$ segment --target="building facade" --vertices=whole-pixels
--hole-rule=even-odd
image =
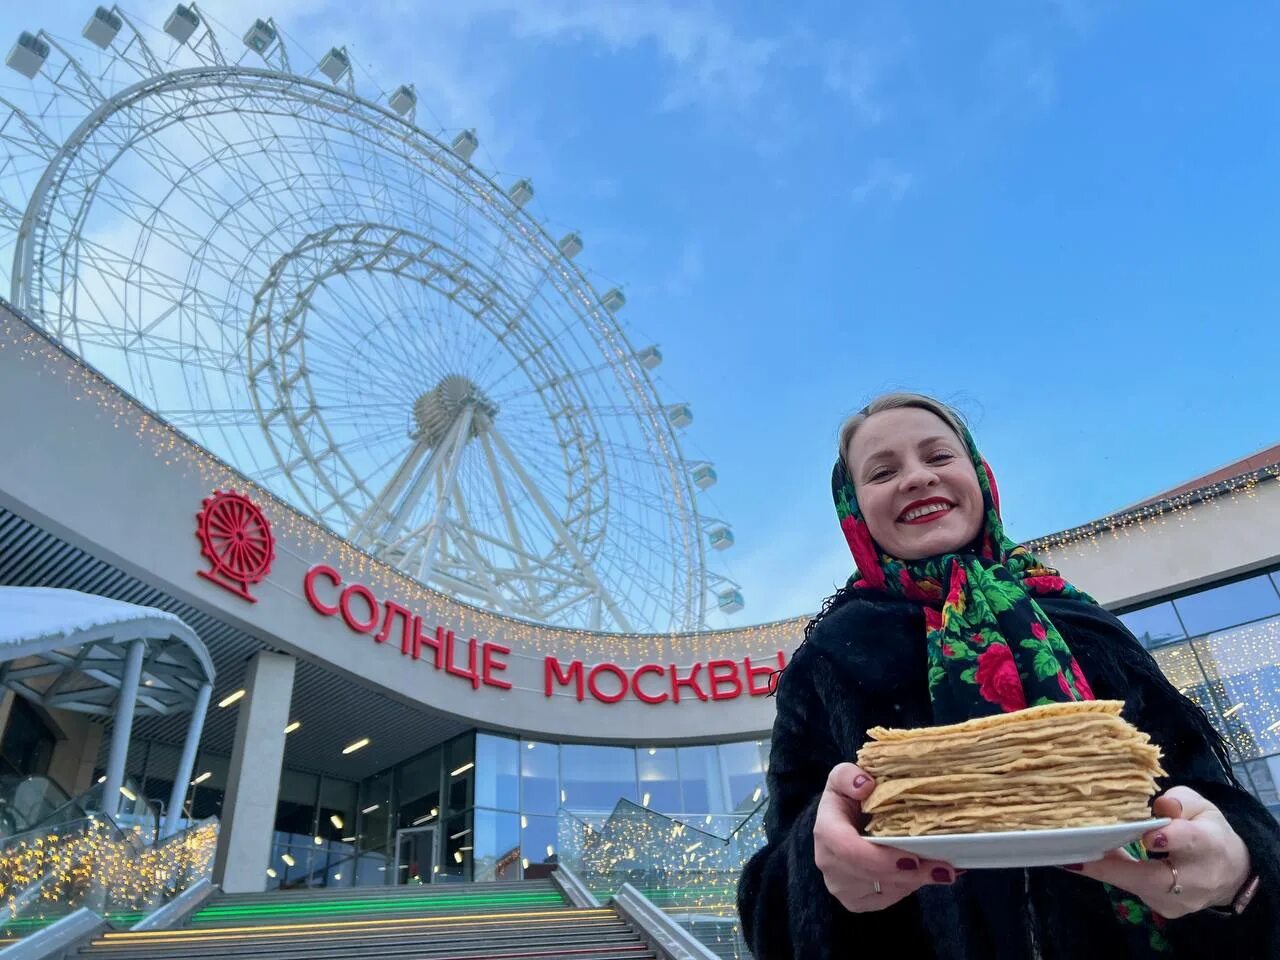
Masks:
[[[606,815],[621,802],[723,833],[765,803],[772,681],[802,636],[807,617],[725,631],[668,635],[616,635],[550,627],[506,618],[454,601],[380,563],[255,486],[166,425],[6,308],[0,311],[0,443],[0,584],[61,586],[174,611],[200,635],[218,668],[215,689],[185,806],[189,818],[221,817],[217,878],[228,892],[278,886],[494,880],[538,875],[557,861],[567,822]],[[1178,687],[1203,706],[1228,739],[1242,780],[1275,810],[1280,742],[1280,487],[1275,460],[1184,488],[1091,524],[1036,540],[1033,549],[1125,619]],[[7,693],[0,705],[0,761],[11,774],[46,774],[71,795],[90,788],[101,767],[105,724],[32,707]],[[158,717],[135,723],[128,765],[130,780],[146,798],[169,797],[186,719]],[[269,544],[269,562],[230,568],[213,563],[201,535],[234,512],[246,536]]]

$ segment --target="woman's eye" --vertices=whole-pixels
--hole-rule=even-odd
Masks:
[[[945,451],[941,451],[934,454],[929,458],[930,463],[940,460],[952,459],[953,455],[949,452]]]
[[[877,481],[885,478],[889,476],[891,471],[884,470],[874,472],[869,479],[872,481]]]

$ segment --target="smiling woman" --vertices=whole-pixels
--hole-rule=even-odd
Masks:
[[[756,960],[842,956],[850,943],[892,942],[904,957],[1072,958],[1205,957],[1224,951],[1246,957],[1279,956],[1280,828],[1264,807],[1237,783],[1224,742],[1198,706],[1177,691],[1123,624],[1004,531],[994,474],[959,416],[930,397],[893,393],[874,402],[844,425],[832,478],[833,499],[858,570],[815,618],[779,682],[768,775],[767,842],[743,870],[737,897],[745,935]],[[929,738],[931,728],[1093,700],[1125,701],[1125,718],[1160,748],[1164,771],[1150,821],[1103,802],[1124,748],[1106,741],[1094,745],[1113,759],[1052,795],[1042,775],[1033,789],[1016,789],[1005,773],[1041,763],[1059,775],[1071,756],[1026,738],[978,775],[942,777],[931,767],[910,782],[924,815],[934,817],[949,788],[992,812],[964,834],[997,833],[1011,822],[1058,821],[1083,796],[1100,804],[1077,827],[1128,824],[1146,845],[1088,864],[1048,860],[1075,872],[1026,868],[1043,864],[1021,844],[1015,868],[968,871],[907,852],[905,838],[884,847],[865,838],[867,800],[884,802],[874,779],[851,761],[867,743],[868,729],[883,726]]]

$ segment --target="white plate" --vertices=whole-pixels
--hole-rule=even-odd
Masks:
[[[932,835],[912,837],[865,837],[873,843],[902,850],[926,859],[943,861],[957,868],[968,869],[1052,866],[1098,861],[1110,850],[1121,847],[1170,822],[1168,818],[1155,818],[1141,821],[1097,826],[983,833]]]

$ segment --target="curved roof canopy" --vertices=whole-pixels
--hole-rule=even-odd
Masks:
[[[0,587],[0,684],[44,706],[110,717],[124,676],[127,650],[134,640],[146,643],[136,708],[137,715],[159,715],[192,710],[200,687],[214,680],[214,670],[209,653],[194,631],[175,615],[159,610],[71,590],[39,587]]]

